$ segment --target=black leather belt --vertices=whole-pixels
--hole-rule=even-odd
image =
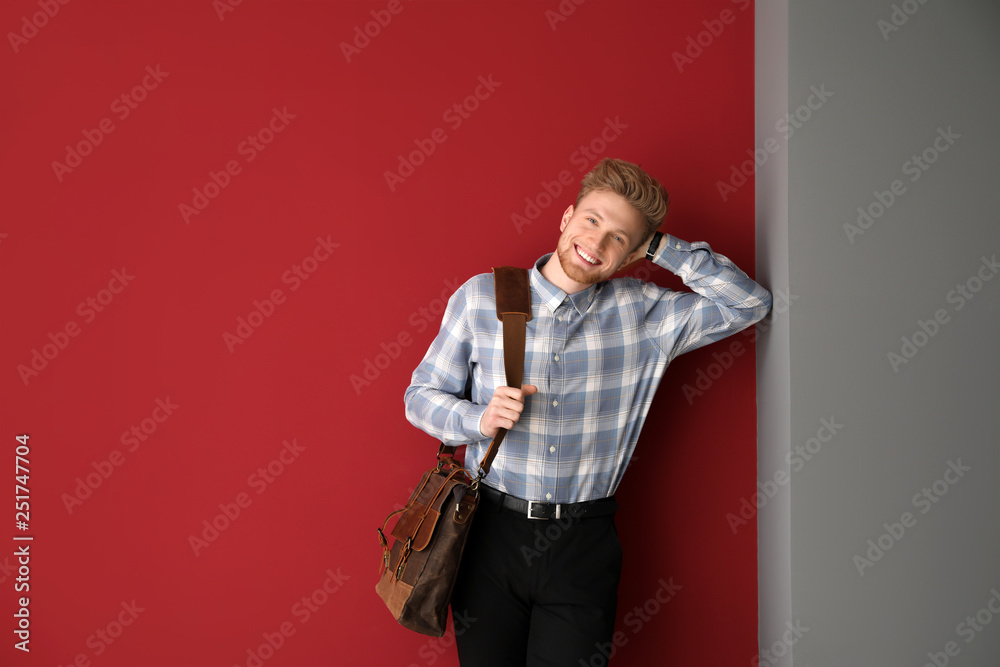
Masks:
[[[526,518],[546,520],[559,519],[563,517],[580,518],[609,515],[614,514],[618,507],[618,503],[611,497],[597,500],[563,504],[528,501],[499,491],[484,484],[480,484],[479,489],[483,498],[492,505],[497,506]]]

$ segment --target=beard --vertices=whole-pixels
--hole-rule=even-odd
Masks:
[[[563,271],[568,277],[578,283],[589,285],[597,283],[604,279],[605,277],[598,266],[593,267],[593,270],[587,271],[580,268],[575,262],[576,251],[571,242],[569,245],[557,248],[557,256]]]

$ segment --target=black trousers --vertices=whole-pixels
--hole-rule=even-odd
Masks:
[[[474,517],[452,599],[452,610],[461,667],[578,667],[589,664],[597,655],[597,664],[604,664],[602,646],[609,646],[613,636],[623,552],[612,515],[591,517],[536,520],[514,514],[484,498]]]

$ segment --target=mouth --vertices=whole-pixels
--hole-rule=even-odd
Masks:
[[[602,264],[602,261],[591,255],[578,246],[579,245],[574,244],[574,248],[577,255],[579,257],[586,263],[591,266],[598,266]]]

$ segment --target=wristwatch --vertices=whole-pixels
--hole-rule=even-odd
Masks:
[[[655,253],[659,246],[663,235],[661,232],[658,231],[654,233],[649,246],[646,253],[646,259],[652,261],[654,257]]]

